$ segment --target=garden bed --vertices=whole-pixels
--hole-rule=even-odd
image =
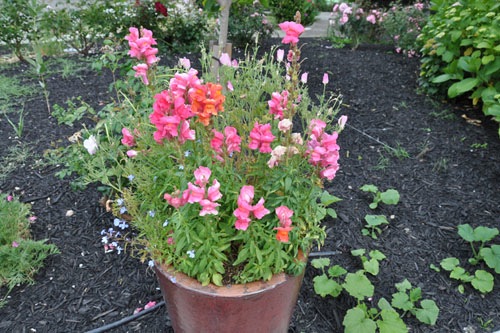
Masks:
[[[348,125],[338,140],[341,150],[341,169],[327,190],[344,200],[335,205],[339,218],[325,220],[329,239],[320,251],[333,251],[330,260],[353,272],[361,268],[361,262],[349,252],[355,249],[380,250],[387,258],[381,262],[380,273],[371,279],[375,286],[374,306],[381,296],[389,299],[396,290],[394,285],[406,279],[422,289],[422,298],[434,300],[441,311],[435,326],[423,325],[411,316],[403,318],[412,332],[476,332],[500,330],[500,278],[496,273],[493,291],[483,295],[466,283],[463,295],[458,290],[458,282],[449,278],[446,271],[437,272],[429,267],[448,257],[456,257],[471,273],[478,267],[465,264],[472,255],[471,247],[457,235],[457,225],[468,223],[473,226],[500,227],[500,141],[497,134],[497,124],[486,118],[466,101],[459,105],[435,102],[416,93],[419,60],[395,54],[385,47],[364,45],[356,50],[331,48],[326,40],[303,38],[302,70],[308,72],[311,96],[323,92],[322,75],[329,72],[330,81],[326,89],[344,95],[341,114],[349,115]],[[20,77],[23,86],[30,86],[34,94],[20,96],[9,109],[24,110],[24,129],[19,139],[4,115],[0,119],[0,156],[3,165],[13,146],[26,155],[0,184],[0,191],[18,195],[23,202],[32,203],[33,214],[39,219],[31,226],[34,239],[47,239],[58,247],[61,254],[50,257],[36,278],[36,285],[16,287],[10,294],[7,305],[0,309],[0,332],[80,332],[90,330],[126,317],[150,301],[162,301],[153,270],[132,256],[129,251],[105,253],[100,232],[113,226],[113,218],[99,202],[101,198],[95,187],[76,192],[71,189],[69,179],[61,180],[54,175],[60,168],[42,162],[46,151],[69,143],[68,138],[81,128],[80,123],[73,126],[60,125],[48,112],[43,94],[37,88],[37,79],[27,74],[29,67],[22,64],[1,66],[1,75]],[[337,298],[322,298],[314,293],[313,277],[321,273],[309,265],[289,332],[341,332],[344,313],[357,304],[345,294]],[[73,67],[64,73],[62,63],[45,77],[51,105],[63,105],[69,97],[80,97],[97,111],[114,97],[107,89],[112,80],[110,73],[99,75],[89,68],[89,59],[76,58],[76,63],[86,60],[87,66]],[[170,332],[169,320],[163,307],[118,328],[114,332]],[[400,192],[400,204],[370,210],[371,197],[358,188],[366,184],[374,184],[382,190],[393,188]],[[392,217],[376,239],[362,235],[365,214],[381,214]],[[17,124],[18,115],[10,112],[8,117]],[[82,122],[91,127],[92,120],[86,117]],[[164,62],[175,61],[176,56],[165,57]],[[280,40],[274,39],[264,49]],[[186,55],[194,62],[196,55]]]

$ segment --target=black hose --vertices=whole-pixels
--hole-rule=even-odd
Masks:
[[[162,306],[165,305],[165,301],[161,301],[155,305],[150,308],[146,309],[135,314],[121,319],[121,320],[105,325],[87,332],[85,333],[100,333],[117,327],[134,320],[153,311]]]

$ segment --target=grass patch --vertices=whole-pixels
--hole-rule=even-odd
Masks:
[[[16,77],[11,77],[5,76],[0,74],[0,114],[6,115],[13,106],[18,104],[20,99],[24,100],[27,96],[32,95],[35,91],[34,89],[22,84],[20,80]]]
[[[8,146],[6,155],[0,158],[0,181],[4,181],[8,175],[10,173],[17,169],[21,165],[31,156],[31,149],[27,145],[19,143],[20,144]]]
[[[7,287],[8,290],[7,294],[17,285],[26,283],[30,284],[34,284],[34,276],[41,267],[43,267],[43,262],[48,256],[59,252],[56,246],[52,244],[46,244],[46,240],[35,241],[31,239],[29,229],[32,218],[29,218],[31,207],[6,194],[0,194],[0,287]],[[6,295],[0,298],[0,308],[6,303]]]

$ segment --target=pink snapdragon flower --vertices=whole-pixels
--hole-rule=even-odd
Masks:
[[[187,190],[182,193],[178,190],[171,194],[165,193],[164,195],[164,199],[172,206],[177,209],[183,206],[187,203],[187,198],[188,200],[189,193]]]
[[[290,227],[292,223],[291,219],[292,215],[293,217],[294,211],[290,209],[286,206],[280,206],[276,208],[275,212],[278,217],[280,224],[281,227]]]
[[[299,40],[299,36],[305,31],[304,27],[300,24],[294,22],[288,21],[279,24],[279,27],[285,32],[285,36],[282,40],[283,45],[284,44],[297,44]]]
[[[135,139],[133,135],[127,128],[123,128],[122,131],[122,133],[123,137],[121,141],[122,143],[123,144],[129,147],[132,147],[136,145]]]
[[[278,124],[278,128],[281,132],[285,133],[289,131],[290,131],[293,126],[293,124],[291,120],[289,119],[282,119]]]
[[[233,213],[237,219],[235,223],[235,228],[239,230],[247,230],[248,227],[251,221],[250,217],[252,216],[259,220],[271,212],[264,207],[265,198],[261,198],[255,206],[251,204],[253,200],[254,196],[254,187],[250,185],[246,185],[241,188],[239,197],[237,201],[238,207]]]
[[[235,152],[241,152],[241,137],[237,133],[236,127],[227,126],[224,130],[224,134],[213,129],[214,136],[210,142],[211,147],[217,153],[216,157],[220,162],[224,161],[222,156],[224,152],[223,148],[225,144],[227,154],[230,156]]]
[[[130,49],[128,53],[131,57],[137,58],[139,60],[145,60],[147,65],[150,66],[154,63],[158,61],[158,59],[156,56],[158,49],[152,47],[152,45],[157,45],[156,40],[152,37],[153,33],[149,30],[141,27],[140,34],[142,36],[139,36],[139,30],[134,27],[130,27],[129,30],[130,34],[125,37],[129,44]]]
[[[149,69],[147,64],[142,63],[135,66],[133,66],[133,68],[135,71],[135,77],[140,77],[145,85],[149,85],[148,74],[148,69]]]
[[[371,14],[367,16],[366,19],[369,23],[376,24],[377,20],[375,15],[373,14]]]
[[[306,154],[309,155],[309,163],[320,168],[319,174],[321,178],[325,178],[329,180],[333,180],[339,168],[338,162],[339,156],[339,150],[340,148],[337,144],[338,133],[329,134],[323,131],[326,126],[324,122],[318,119],[316,119],[311,121],[309,129],[310,133],[310,140],[308,143],[308,149]]]
[[[327,73],[324,73],[322,81],[323,84],[325,85],[329,83],[329,77]]]
[[[283,119],[285,109],[286,110],[287,110],[289,91],[285,90],[281,92],[281,94],[277,92],[273,92],[271,96],[271,100],[268,101],[269,108],[269,112],[275,115],[275,119]]]
[[[342,130],[344,129],[347,122],[348,118],[346,115],[342,115],[338,120],[339,129]]]
[[[262,153],[269,153],[273,150],[270,145],[275,138],[271,131],[271,124],[260,124],[256,121],[254,127],[250,133],[250,141],[248,147],[253,150],[258,150]]]
[[[211,171],[208,167],[201,166],[193,172],[196,180],[194,183],[203,188],[206,186],[211,175]]]

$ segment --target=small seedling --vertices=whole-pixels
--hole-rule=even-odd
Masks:
[[[469,146],[473,149],[487,149],[488,145],[488,143],[484,143],[482,144],[478,143],[474,143]]]
[[[373,238],[373,239],[377,239],[378,233],[379,235],[382,231],[380,227],[380,226],[384,224],[389,224],[388,220],[387,219],[384,215],[365,215],[365,220],[367,223],[363,229],[361,231],[364,236],[369,236]]]
[[[327,207],[334,203],[341,201],[342,201],[342,199],[337,197],[330,194],[326,191],[325,190],[322,194],[320,199],[321,203]],[[334,208],[328,207],[326,213],[333,218],[337,218],[337,214]]]
[[[378,187],[374,185],[370,184],[365,184],[360,189],[365,192],[372,193],[374,196],[373,202],[368,206],[372,209],[376,209],[379,203],[381,202],[388,205],[394,205],[398,204],[400,197],[399,192],[394,189],[389,189],[384,192],[379,191]]]

